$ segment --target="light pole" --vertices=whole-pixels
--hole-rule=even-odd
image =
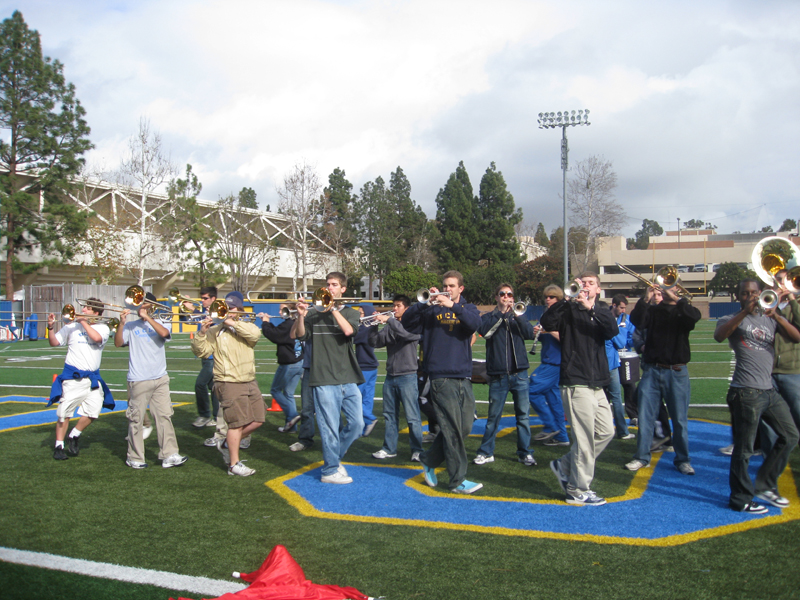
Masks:
[[[569,280],[568,261],[568,240],[567,215],[566,182],[568,166],[568,144],[566,132],[568,126],[590,125],[588,120],[589,110],[554,112],[538,114],[539,129],[562,128],[561,153],[561,166],[563,173],[563,248],[564,286],[566,287]]]

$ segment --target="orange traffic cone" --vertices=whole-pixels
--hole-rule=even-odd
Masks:
[[[266,410],[269,412],[282,412],[281,408],[278,404],[274,397],[273,398],[271,407]]]
[[[190,339],[192,339],[193,341],[194,337],[194,332],[190,332]]]

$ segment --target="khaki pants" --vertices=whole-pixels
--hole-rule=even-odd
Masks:
[[[129,421],[128,438],[128,460],[145,463],[145,452],[142,432],[144,416],[149,404],[157,435],[159,450],[158,458],[162,460],[179,452],[178,446],[171,418],[173,414],[169,386],[169,376],[165,375],[160,379],[144,381],[128,382],[128,393],[129,403],[126,415]]]
[[[603,389],[594,389],[586,387],[561,387],[561,396],[565,414],[571,426],[570,435],[572,445],[569,453],[560,459],[561,472],[568,474],[567,492],[580,494],[589,491],[594,476],[595,462],[614,436],[614,429],[612,411]]]

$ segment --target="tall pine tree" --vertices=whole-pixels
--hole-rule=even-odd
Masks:
[[[437,207],[436,224],[441,236],[435,243],[435,251],[444,270],[455,269],[467,271],[476,265],[481,258],[480,213],[464,163],[461,160],[455,172],[451,174],[447,182],[437,195],[436,202]]]
[[[56,264],[74,255],[75,243],[86,232],[88,215],[63,202],[60,195],[72,187],[73,177],[79,173],[85,161],[81,155],[92,147],[88,137],[90,130],[84,118],[85,111],[76,96],[74,86],[64,80],[62,63],[43,56],[39,34],[34,30],[30,30],[19,12],[15,11],[11,17],[0,24],[0,128],[4,130],[0,140],[0,237],[5,239],[4,253],[6,262],[5,284],[6,294],[10,298],[15,290],[15,274],[33,273],[45,266]],[[18,255],[24,252],[42,257],[36,262],[22,262]],[[35,177],[32,183],[26,176]]]
[[[481,237],[481,260],[485,260],[491,265],[502,263],[512,265],[520,263],[522,259],[519,243],[515,233],[515,225],[521,222],[523,217],[521,209],[516,209],[513,197],[508,190],[502,173],[498,171],[493,161],[482,177],[479,190],[478,207],[481,219],[479,232]]]

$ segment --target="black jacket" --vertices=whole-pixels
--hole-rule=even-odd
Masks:
[[[517,317],[511,312],[504,315],[496,307],[495,310],[482,316],[481,324],[477,331],[481,335],[486,339],[486,358],[487,374],[491,376],[497,376],[515,373],[529,368],[525,340],[534,339],[533,326],[522,316]]]
[[[287,319],[277,326],[265,321],[262,324],[262,334],[269,340],[276,344],[277,348],[277,360],[279,365],[293,364],[304,359],[302,350],[299,355],[296,355],[295,348],[295,340],[290,337],[290,330],[294,321]]]
[[[672,365],[688,363],[691,359],[691,354],[689,342],[689,335],[701,317],[700,311],[691,305],[687,299],[682,298],[675,304],[667,304],[663,302],[656,305],[650,305],[640,298],[630,315],[630,319],[637,329],[647,329],[643,358],[643,363]]]
[[[554,304],[542,315],[540,323],[545,331],[559,331],[562,356],[560,370],[560,386],[588,386],[594,388],[601,388],[610,384],[610,376],[604,342],[611,339],[619,333],[617,322],[612,312],[604,302],[596,300],[593,309],[587,310],[576,301],[563,300]]]

